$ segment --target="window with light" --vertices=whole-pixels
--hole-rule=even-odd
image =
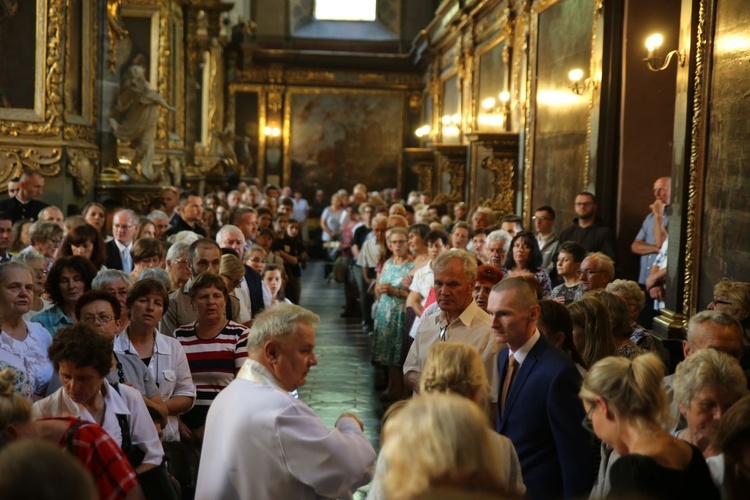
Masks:
[[[377,0],[315,0],[315,18],[319,20],[342,21],[376,21]]]

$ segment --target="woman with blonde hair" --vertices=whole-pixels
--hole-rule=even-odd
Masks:
[[[427,354],[420,381],[420,394],[437,393],[455,394],[471,400],[487,415],[489,411],[489,396],[490,386],[481,357],[475,348],[467,344],[455,342],[441,342],[434,345]],[[525,493],[525,486],[522,479],[519,459],[512,443],[508,438],[497,433],[490,427],[491,421],[486,417],[488,440],[497,454],[501,465],[500,476],[502,484],[520,494]]]
[[[699,449],[670,435],[664,427],[668,418],[667,396],[662,384],[666,367],[655,354],[645,354],[632,360],[617,356],[606,357],[593,365],[585,377],[579,394],[587,414],[583,424],[605,443],[611,446],[620,456],[609,470],[610,496],[621,498],[648,498],[652,499],[685,498],[718,499],[719,495],[713,483],[706,463]]]
[[[393,500],[427,498],[439,491],[445,493],[452,492],[457,499],[464,494],[480,493],[507,496],[509,488],[503,480],[502,467],[493,441],[487,439],[488,425],[486,414],[476,405],[465,398],[450,394],[426,394],[413,399],[385,424],[385,431],[388,437],[382,452],[388,467],[383,478],[385,497]]]
[[[596,298],[588,296],[568,305],[568,308],[573,326],[573,341],[585,364],[583,368],[587,369],[598,361],[608,356],[615,355],[615,348],[610,320],[603,304]]]

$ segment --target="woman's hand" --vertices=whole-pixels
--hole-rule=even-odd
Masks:
[[[178,419],[179,427],[179,431],[182,442],[189,443],[194,443],[194,435],[191,429],[180,419]]]
[[[410,274],[403,278],[401,282],[406,289],[409,289],[414,277],[412,274]]]

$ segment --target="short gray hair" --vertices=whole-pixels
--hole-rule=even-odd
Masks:
[[[165,286],[166,290],[170,290],[172,286],[170,278],[168,272],[164,269],[155,267],[153,268],[146,268],[141,271],[137,278],[137,281],[148,279],[153,279],[160,282]]]
[[[688,323],[687,330],[687,339],[688,345],[693,347],[697,328],[702,324],[706,322],[711,322],[726,327],[733,327],[737,329],[740,340],[744,339],[744,330],[738,320],[720,311],[702,311],[691,317]]]
[[[97,274],[93,280],[91,285],[92,289],[102,290],[122,280],[126,282],[128,289],[131,288],[134,283],[133,279],[129,274],[124,272],[124,271],[112,269],[102,269]]]
[[[478,269],[476,258],[473,254],[465,250],[453,248],[442,253],[436,258],[433,264],[433,271],[436,272],[443,269],[448,266],[449,262],[453,260],[459,260],[462,268],[466,276],[469,281],[475,281],[477,277]]]
[[[281,341],[294,333],[297,324],[306,324],[316,328],[321,319],[317,314],[293,304],[280,303],[271,308],[264,311],[256,317],[253,325],[248,336],[247,349],[248,353],[257,353],[269,340]]]
[[[684,407],[688,407],[691,401],[701,389],[710,384],[714,383],[733,392],[738,399],[747,394],[747,382],[743,371],[738,361],[729,355],[714,349],[702,349],[690,355],[677,366],[673,383],[675,400]]]
[[[31,262],[38,261],[46,262],[46,258],[41,253],[37,251],[32,248],[29,248],[19,253],[12,257],[12,261],[16,262],[20,262],[28,266]]]
[[[152,210],[147,216],[147,218],[153,221],[158,220],[164,220],[169,221],[169,218],[166,213],[160,210]]]
[[[590,258],[595,260],[597,264],[597,270],[606,272],[609,276],[611,281],[614,277],[615,273],[614,260],[607,255],[601,252],[594,252],[588,254],[586,258]]]
[[[607,285],[606,291],[615,294],[621,294],[628,298],[638,302],[638,307],[642,310],[645,305],[645,294],[638,284],[631,280],[627,280],[617,279]]]
[[[235,233],[241,235],[241,238],[244,242],[245,238],[244,234],[240,228],[234,225],[230,224],[224,224],[219,230],[216,235],[215,239],[218,244],[222,238],[229,233]]]
[[[193,231],[189,230],[185,230],[177,233],[169,237],[170,242],[174,245],[175,244],[183,242],[187,243],[189,245],[201,238],[202,237]]]
[[[488,234],[486,239],[486,243],[504,242],[504,248],[506,252],[509,250],[510,243],[512,240],[512,236],[507,231],[502,229],[498,229]]]
[[[114,215],[114,217],[123,216],[127,216],[133,224],[140,224],[140,218],[137,213],[130,209],[119,209]]]
[[[189,253],[190,243],[182,241],[170,246],[166,256],[166,260],[171,262],[183,256],[187,257]]]

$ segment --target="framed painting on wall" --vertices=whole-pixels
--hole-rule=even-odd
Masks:
[[[46,27],[46,2],[43,0],[11,1],[8,9],[0,10],[0,120],[39,121],[44,120],[45,93]]]
[[[370,191],[393,187],[401,187],[403,132],[405,117],[405,94],[397,91],[318,89],[290,90],[285,101],[284,136],[284,183],[307,193],[322,189],[329,194],[339,189],[350,189],[359,182],[364,183]]]

